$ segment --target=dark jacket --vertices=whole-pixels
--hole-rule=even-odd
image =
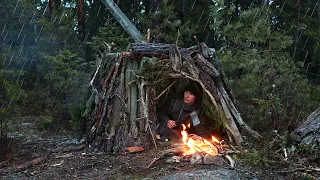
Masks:
[[[171,97],[157,110],[157,114],[159,125],[156,132],[162,136],[166,137],[170,136],[170,130],[167,126],[167,124],[168,120],[172,120],[176,121],[184,117],[189,113],[190,113],[195,110],[197,110],[197,106],[196,104],[192,105],[189,105],[185,103],[183,97]],[[174,129],[178,129],[181,127],[178,127]]]
[[[180,132],[182,128],[180,127],[176,127],[172,132],[172,129],[168,128],[167,125],[168,120],[172,120],[176,121],[184,117],[189,113],[190,113],[195,110],[197,110],[200,121],[200,124],[196,126],[190,128],[188,131],[190,133],[196,134],[205,138],[211,138],[212,130],[213,130],[211,126],[210,125],[215,122],[211,122],[210,118],[206,117],[204,113],[200,112],[199,112],[201,108],[197,105],[200,102],[195,102],[197,103],[193,105],[189,105],[185,103],[184,102],[183,97],[171,97],[173,98],[168,98],[168,100],[162,106],[157,109],[157,114],[159,125],[157,128],[156,133],[160,135],[161,137],[168,138],[173,136],[180,135],[179,132]],[[173,133],[175,129],[176,130],[175,133]]]

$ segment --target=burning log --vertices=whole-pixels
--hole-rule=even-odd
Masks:
[[[169,156],[169,159],[167,159],[167,162],[189,162],[192,164],[200,164],[215,165],[219,165],[219,166],[223,165],[224,159],[228,161],[230,168],[234,168],[236,162],[228,154],[235,153],[239,153],[232,150],[222,148],[225,147],[231,147],[229,146],[223,146],[222,141],[217,140],[216,138],[212,137],[211,141],[197,135],[193,134],[188,134],[186,130],[186,126],[184,124],[181,132],[182,138],[182,143],[176,143],[172,144],[175,148],[168,149],[160,152],[160,156],[155,158],[149,165],[148,168],[155,162],[161,158]]]

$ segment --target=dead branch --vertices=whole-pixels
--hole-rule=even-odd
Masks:
[[[258,139],[262,139],[262,136],[257,132],[252,129],[245,123],[240,115],[240,114],[235,107],[230,98],[229,98],[227,93],[223,87],[220,87],[219,89],[221,94],[223,97],[227,105],[232,113],[232,114],[236,120],[239,124],[242,129],[243,129],[252,136]]]
[[[147,167],[148,168],[150,168],[155,162],[161,158],[162,157],[155,157],[152,161]]]
[[[235,166],[235,161],[227,154],[223,156],[229,161],[230,168],[232,168],[232,170]]]
[[[90,80],[90,85],[93,89],[94,88],[93,83],[96,77],[96,76],[98,73],[100,69],[102,63],[102,59],[101,58],[98,64],[98,66],[91,81]]]
[[[175,81],[171,83],[168,87],[157,96],[154,100],[158,100],[163,94],[171,88],[171,86],[175,84],[176,83],[176,79]]]
[[[99,130],[101,130],[101,125],[105,122],[103,122],[105,118],[106,112],[108,105],[108,100],[111,94],[113,87],[114,84],[117,76],[118,74],[119,68],[121,64],[123,58],[121,57],[123,56],[119,56],[117,63],[116,63],[114,72],[110,82],[108,90],[106,96],[107,98],[105,99],[105,103],[103,108],[102,115],[99,122],[97,128],[99,133]]]

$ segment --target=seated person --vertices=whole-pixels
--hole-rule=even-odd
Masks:
[[[176,121],[186,116],[193,111],[197,111],[199,110],[199,106],[201,103],[202,93],[202,89],[196,85],[194,84],[188,84],[185,89],[183,95],[183,97],[177,97],[169,98],[157,111],[158,122],[160,123],[156,130],[156,134],[160,135],[161,139],[171,139],[180,136],[180,132],[182,128],[181,125],[176,125]],[[192,132],[192,127],[190,129]]]

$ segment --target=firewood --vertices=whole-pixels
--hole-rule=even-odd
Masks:
[[[235,166],[235,161],[227,154],[223,156],[229,161],[229,165],[231,169],[232,167],[232,170]]]
[[[182,145],[179,147],[173,148],[165,150],[160,152],[161,155],[178,155],[183,153],[186,148],[187,150],[187,146],[186,145]]]

